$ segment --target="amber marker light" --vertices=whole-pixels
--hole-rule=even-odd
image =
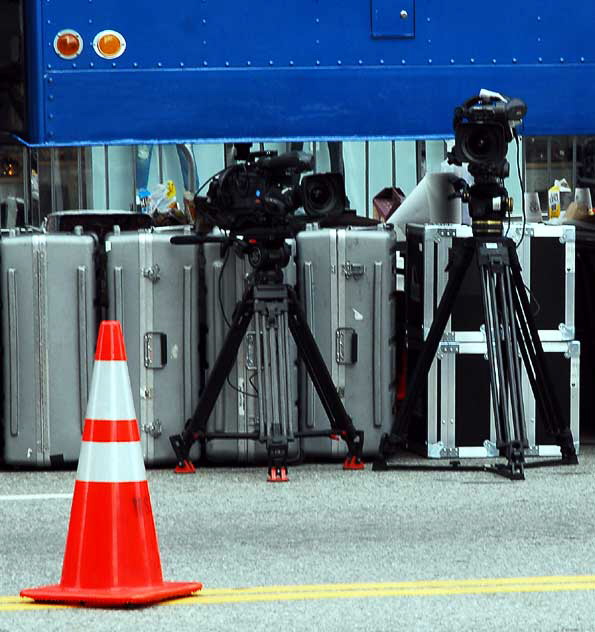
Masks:
[[[57,55],[63,59],[72,59],[77,57],[82,52],[83,46],[83,41],[81,36],[75,30],[70,29],[60,31],[55,37],[54,42],[54,49]]]
[[[113,59],[122,55],[126,47],[126,41],[122,34],[112,30],[105,30],[96,35],[93,42],[93,46],[96,53],[101,57],[107,59]]]

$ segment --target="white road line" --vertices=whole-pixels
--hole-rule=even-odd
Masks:
[[[0,495],[0,502],[3,501],[41,500],[52,499],[72,499],[72,493],[51,493],[47,494],[30,494],[8,495]]]

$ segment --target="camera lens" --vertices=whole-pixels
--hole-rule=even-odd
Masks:
[[[320,210],[325,208],[328,204],[332,196],[332,194],[328,186],[324,185],[320,181],[312,187],[309,192],[309,196],[311,207],[316,210]]]
[[[468,142],[468,153],[476,160],[482,160],[491,155],[493,145],[493,138],[488,134],[486,134],[480,130],[470,135]]]

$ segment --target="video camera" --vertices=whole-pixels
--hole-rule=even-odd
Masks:
[[[460,165],[467,162],[469,173],[475,178],[475,183],[469,187],[462,178],[453,183],[457,191],[456,195],[469,204],[469,211],[472,221],[474,235],[500,235],[502,231],[502,223],[505,216],[513,211],[513,202],[504,185],[504,179],[509,176],[510,165],[506,158],[508,145],[516,135],[514,129],[521,121],[527,110],[526,104],[520,99],[512,99],[490,91],[482,90],[479,95],[471,98],[461,105],[455,108],[453,125],[455,133],[455,144],[448,156],[448,163]]]
[[[292,235],[309,221],[315,221],[343,213],[346,205],[346,200],[343,175],[334,173],[316,174],[300,178],[300,174],[314,169],[313,155],[299,151],[293,151],[279,155],[274,151],[251,152],[242,144],[236,154],[237,162],[213,177],[205,197],[197,195],[195,201],[196,211],[221,229],[244,234],[262,234],[281,233]],[[300,214],[295,213],[302,207],[304,212]]]
[[[475,176],[491,176],[505,178],[509,176],[509,164],[506,159],[508,143],[513,140],[513,130],[526,114],[527,106],[522,100],[516,98],[510,99],[496,93],[481,90],[480,95],[471,98],[461,105],[455,108],[453,125],[455,132],[455,145],[448,157],[449,162],[458,165],[469,162],[469,172]]]

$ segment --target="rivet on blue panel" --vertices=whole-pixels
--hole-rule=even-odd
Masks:
[[[208,63],[205,59],[203,62],[203,66],[207,67],[208,65]]]
[[[51,70],[52,67],[51,64],[47,64],[47,69],[50,70]]]
[[[90,68],[93,68],[94,67],[94,63],[92,62],[90,62],[89,65]]]
[[[49,94],[48,96],[48,100],[51,101],[55,100],[54,99],[54,95],[53,94]]]
[[[497,61],[494,57],[494,59],[492,59],[492,63],[495,64],[497,63]]]
[[[385,62],[384,59],[380,59],[380,63],[382,66]]]
[[[316,62],[315,62],[317,66],[320,66],[321,63],[320,60],[316,60]]]
[[[157,62],[157,67],[160,68],[161,68],[163,64],[161,63],[163,62]]]
[[[316,24],[320,24],[320,19],[318,18],[316,18],[315,21]]]
[[[225,66],[228,67],[230,66],[230,62],[229,61],[225,61]]]
[[[516,59],[518,58],[513,57],[512,62],[514,64],[516,64],[518,60]]]
[[[251,66],[251,62],[249,59],[246,63],[247,66]]]
[[[293,66],[294,65],[294,61],[292,60],[290,60],[289,63],[290,66]]]
[[[538,60],[539,63],[542,63],[543,62],[543,58],[541,57],[539,57]]]
[[[428,64],[430,64],[430,66],[433,62],[434,61],[430,58],[429,60],[428,58]]]
[[[116,62],[112,62],[112,67],[115,68],[117,67],[117,63]]]
[[[564,63],[565,61],[565,60],[562,56],[560,59],[560,63]]]
[[[474,58],[470,58],[470,63],[473,64],[475,63],[475,59]]]
[[[54,117],[54,114],[53,113],[49,113],[48,116],[48,117],[51,121]]]
[[[361,59],[359,59],[358,62],[359,65],[363,65],[363,60]]]
[[[134,68],[138,68],[138,64],[139,65],[137,62],[133,62],[133,64],[132,64]]]
[[[343,62],[339,59],[338,61],[337,59],[337,65],[341,65],[342,63]]]
[[[274,61],[273,60],[269,60],[269,62],[268,62],[270,66],[273,66],[274,65]]]
[[[179,64],[182,69],[185,65],[184,62],[180,62],[180,64]]]
[[[585,58],[583,57],[581,57],[580,60],[581,63],[584,63],[585,62]]]

